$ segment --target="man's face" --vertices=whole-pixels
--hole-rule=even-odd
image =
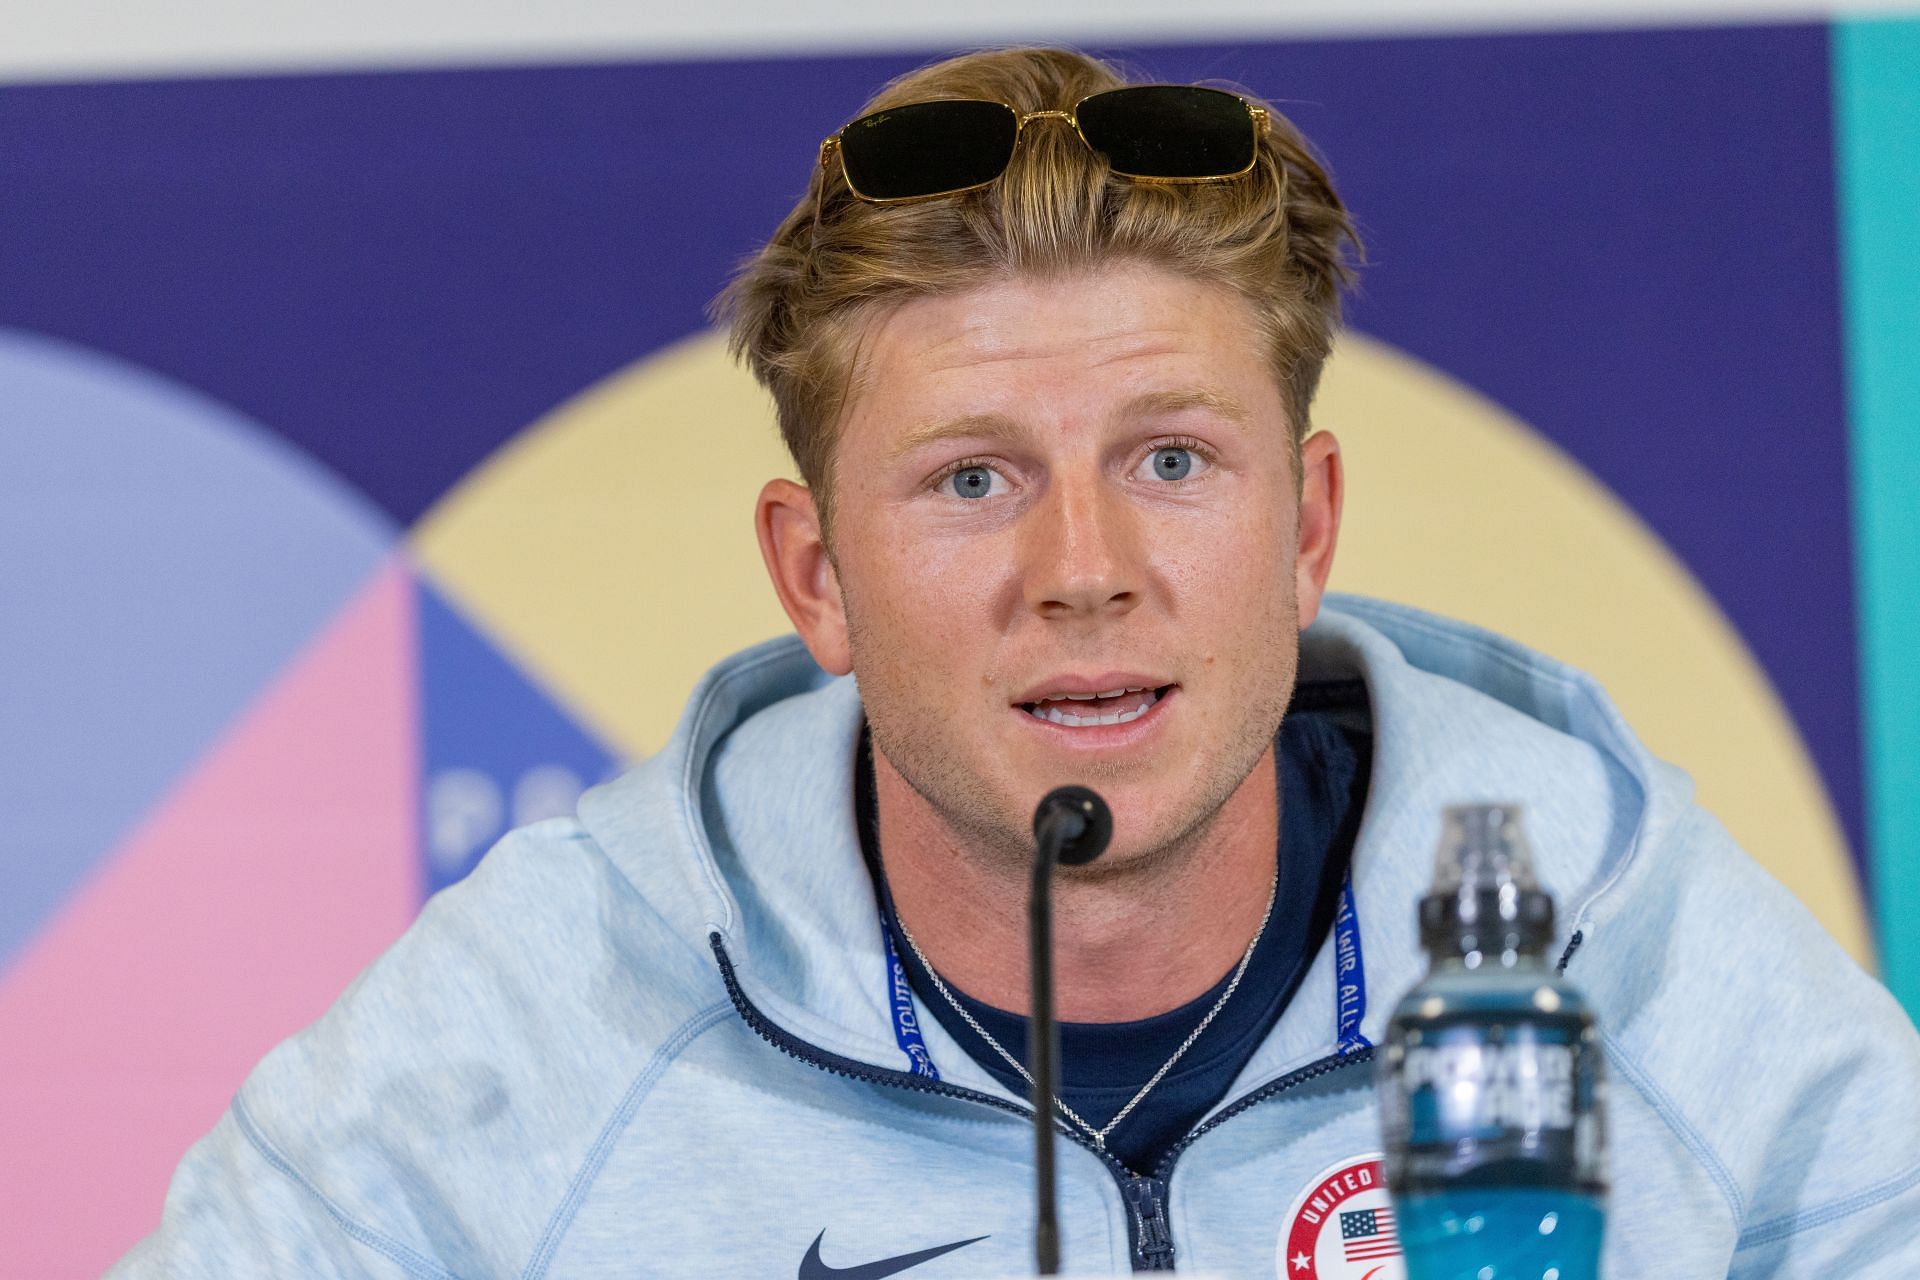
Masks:
[[[1325,569],[1299,571],[1299,519],[1285,407],[1251,306],[1236,293],[1143,264],[1121,264],[1060,279],[1008,279],[960,295],[914,300],[887,316],[868,337],[861,380],[836,447],[833,561],[848,650],[878,750],[950,829],[977,844],[1026,849],[1034,804],[1052,786],[1078,782],[1098,788],[1115,811],[1115,836],[1106,865],[1157,851],[1202,827],[1268,752],[1294,683],[1301,616],[1316,611]],[[1309,484],[1307,501],[1338,504],[1337,458],[1332,490]],[[1326,437],[1310,461],[1332,452]]]

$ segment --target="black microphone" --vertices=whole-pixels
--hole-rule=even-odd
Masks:
[[[1065,786],[1051,791],[1037,806],[1033,824],[1036,846],[1030,902],[1029,963],[1031,984],[1028,1041],[1033,1091],[1036,1185],[1036,1273],[1042,1276],[1059,1274],[1059,1244],[1056,1202],[1054,1111],[1059,1041],[1054,1009],[1051,928],[1051,876],[1056,863],[1074,866],[1090,863],[1104,851],[1112,835],[1112,815],[1104,801],[1087,787]]]

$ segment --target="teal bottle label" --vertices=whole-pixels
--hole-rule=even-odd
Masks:
[[[1388,1034],[1387,1069],[1396,1086],[1385,1091],[1387,1133],[1405,1136],[1389,1146],[1388,1178],[1403,1193],[1476,1186],[1563,1188],[1596,1195],[1604,1190],[1600,1052],[1590,1021],[1583,1016],[1536,1016],[1492,1021],[1481,1011],[1469,1016],[1400,1020]]]
[[[1385,1164],[1407,1280],[1592,1280],[1597,1276],[1604,1219],[1603,1086],[1598,1038],[1584,1012],[1553,1015],[1510,1007],[1500,1014],[1483,1004],[1474,1010],[1396,1018],[1389,1028],[1385,1061],[1390,1085],[1381,1093],[1389,1139]]]

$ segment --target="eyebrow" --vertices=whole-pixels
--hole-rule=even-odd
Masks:
[[[899,458],[932,444],[958,438],[986,439],[1010,441],[1021,439],[1025,433],[1017,423],[1003,415],[989,413],[965,415],[957,418],[929,422],[909,430],[895,443],[890,452],[892,457]]]
[[[1253,415],[1238,399],[1224,392],[1205,388],[1195,388],[1147,393],[1129,402],[1123,411],[1130,416],[1158,416],[1194,409],[1201,409],[1239,425],[1249,424]]]
[[[953,439],[972,439],[1016,441],[1025,437],[1027,431],[1014,420],[998,413],[983,413],[929,422],[910,429],[895,443],[890,452],[892,457],[899,458],[930,445]],[[1124,417],[1155,417],[1196,409],[1204,410],[1238,425],[1248,425],[1252,416],[1237,398],[1220,391],[1198,388],[1150,392],[1129,401],[1121,410]]]

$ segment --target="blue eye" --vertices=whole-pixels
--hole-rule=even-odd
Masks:
[[[1155,451],[1153,458],[1153,471],[1158,479],[1176,481],[1186,478],[1192,469],[1193,455],[1188,449],[1177,447],[1165,447]]]
[[[987,497],[992,488],[993,472],[985,466],[974,466],[961,469],[952,475],[948,481],[951,490],[956,496],[972,499]]]

